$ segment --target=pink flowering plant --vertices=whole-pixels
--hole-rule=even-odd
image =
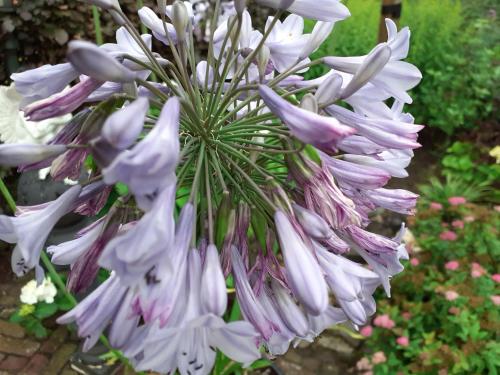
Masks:
[[[142,25],[152,33],[141,34],[115,0],[86,0],[106,11],[116,24],[116,43],[97,44],[80,40],[69,42],[66,61],[11,75],[25,116],[34,122],[72,113],[73,117],[48,144],[0,144],[0,164],[24,171],[48,168],[54,180],[72,179],[78,182],[53,201],[36,206],[17,207],[3,187],[15,216],[0,215],[0,239],[14,245],[11,260],[12,269],[19,277],[33,270],[40,281],[46,271],[54,275],[52,264],[69,267],[65,292],[89,294],[69,311],[58,319],[59,324],[75,324],[86,351],[100,340],[117,351],[138,371],[205,375],[228,367],[218,359],[223,353],[227,365],[248,367],[262,358],[274,358],[302,340],[311,341],[328,327],[344,322],[355,328],[366,324],[376,311],[375,290],[380,289],[390,295],[390,278],[403,270],[408,254],[402,242],[406,226],[389,238],[367,230],[372,211],[382,208],[402,214],[413,214],[418,196],[410,191],[385,186],[392,177],[405,178],[421,128],[403,106],[413,101],[407,92],[421,81],[420,70],[404,60],[409,52],[410,29],[398,29],[394,21],[386,20],[388,39],[361,56],[308,58],[329,36],[335,24],[351,15],[347,7],[338,0],[257,0],[258,5],[273,9],[264,27],[257,30],[244,0],[235,1],[227,17],[221,17],[221,0],[213,5],[206,55],[195,47],[193,35],[197,21],[190,3],[158,1],[155,9],[143,7],[137,11]],[[50,246],[45,250],[45,241],[59,219],[71,212],[96,218],[69,241]],[[327,74],[313,80],[305,79],[303,73],[316,64],[326,66]],[[94,291],[89,289],[102,268],[109,275]],[[304,34],[304,17],[316,21],[312,32]],[[358,254],[355,262],[347,254]]]
[[[380,302],[378,311],[368,326],[362,330],[367,338],[366,347],[369,352],[363,360],[368,363],[373,374],[496,374],[500,365],[500,346],[497,340],[500,324],[499,306],[500,302],[500,279],[498,266],[500,262],[500,244],[498,233],[500,226],[500,214],[490,206],[465,203],[463,199],[453,201],[461,204],[449,204],[446,196],[439,202],[443,207],[436,211],[435,196],[429,197],[424,194],[415,216],[410,219],[410,229],[414,235],[419,252],[410,252],[410,260],[418,259],[418,263],[409,261],[408,270],[394,279],[391,300]],[[450,241],[442,236],[444,223],[451,225],[459,220],[464,226],[455,225],[456,241]],[[384,362],[380,353],[384,353]]]

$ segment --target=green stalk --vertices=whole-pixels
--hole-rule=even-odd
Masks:
[[[103,43],[103,36],[101,27],[100,12],[97,6],[93,5],[92,8],[93,19],[94,25],[96,44],[98,45],[102,45]]]
[[[140,29],[142,34],[147,34],[148,32],[148,31],[147,27],[143,24],[141,22],[140,27]],[[141,9],[144,5],[144,4],[143,0],[137,0],[136,4],[137,10]]]

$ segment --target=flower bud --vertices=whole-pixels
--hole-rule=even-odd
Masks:
[[[316,92],[315,97],[321,107],[332,104],[340,98],[341,94],[343,79],[339,74],[334,74],[329,76],[325,81],[321,83]]]
[[[86,41],[73,41],[69,43],[67,55],[68,60],[78,72],[103,82],[107,81],[124,83],[134,81],[136,77],[136,73],[128,69],[107,53],[94,44]]]
[[[346,98],[352,95],[380,72],[386,65],[388,63],[391,56],[391,48],[385,43],[381,43],[372,50],[364,59],[361,65],[356,70],[352,78],[352,79],[342,92],[342,98]],[[344,59],[346,58],[326,57],[324,59],[325,64],[334,69],[342,71],[346,70],[345,67],[350,63]]]
[[[267,46],[263,45],[259,50],[257,56],[257,63],[259,74],[260,79],[263,80],[267,72],[268,65],[270,56],[270,50]]]
[[[318,103],[315,98],[312,94],[308,93],[302,99],[300,105],[301,108],[307,110],[311,112],[318,113]]]
[[[185,5],[182,1],[176,0],[172,6],[172,22],[174,26],[177,36],[177,40],[181,42],[185,39],[187,27],[189,22],[189,15],[187,9]]]
[[[124,150],[132,145],[142,131],[145,116],[149,108],[149,104],[147,98],[139,98],[119,111],[113,113],[105,122],[102,129],[102,137],[114,147],[120,150]]]
[[[201,294],[200,292],[202,309],[207,313],[211,313],[221,317],[226,310],[227,304],[227,296],[225,280],[222,270],[217,249],[214,245],[210,244],[207,248],[206,254],[201,277]]]
[[[29,164],[39,162],[43,160],[55,157],[63,153],[67,149],[65,145],[50,145],[28,144],[2,144],[0,147],[0,165],[8,166],[11,167],[23,164]]]

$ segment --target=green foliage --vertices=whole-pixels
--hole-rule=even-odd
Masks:
[[[500,181],[500,165],[491,163],[488,163],[489,159],[488,150],[480,150],[472,144],[456,141],[447,149],[446,154],[442,160],[443,172],[445,176],[459,176],[464,182],[471,183],[475,183],[481,186],[487,186],[492,184],[496,181]]]
[[[349,9],[351,13],[351,17],[341,22],[336,23],[331,35],[316,53],[312,55],[312,59],[324,56],[332,55],[337,56],[349,56],[364,55],[374,47],[377,41],[379,22],[380,7],[381,2],[378,0],[347,0],[343,2]],[[313,79],[327,72],[327,68],[322,65],[312,67],[305,75],[306,79]],[[306,20],[305,25],[305,31],[310,32],[314,26],[314,21]]]
[[[471,0],[464,11],[460,1],[450,0],[407,0],[403,2],[400,27],[409,26],[411,31],[410,53],[407,60],[415,65],[422,71],[423,81],[410,93],[414,100],[411,109],[417,123],[425,124],[451,134],[457,129],[473,127],[477,121],[492,117],[494,92],[500,78],[500,68],[493,63],[499,56],[499,27],[492,16],[488,16],[488,1],[484,0],[480,13]],[[366,54],[376,45],[380,18],[380,0],[350,0],[345,2],[353,16],[336,24],[330,37],[312,57],[315,58],[330,55],[342,56]],[[323,66],[315,66],[306,73],[306,79],[313,79],[327,72]],[[311,31],[314,23],[309,20],[306,24],[306,30]]]
[[[19,308],[9,319],[11,322],[19,324],[25,328],[28,333],[33,335],[38,338],[43,338],[47,337],[49,332],[42,322],[46,319],[49,318],[62,311],[67,311],[71,309],[73,305],[62,293],[58,293],[55,298],[53,303],[39,302],[34,305],[23,304]]]
[[[409,26],[412,33],[411,47],[408,61],[417,66],[422,72],[424,77],[421,83],[413,92],[414,103],[411,109],[418,123],[422,123],[439,128],[449,134],[458,128],[471,128],[477,120],[486,118],[491,114],[493,107],[493,92],[500,76],[500,71],[493,63],[495,53],[493,41],[488,40],[488,36],[496,30],[494,20],[483,18],[466,20],[460,1],[449,0],[408,0],[403,5],[401,25]]]
[[[488,207],[466,204],[455,206],[448,205],[441,209],[431,208],[425,201],[418,206],[418,213],[410,225],[416,241],[410,244],[412,261],[401,276],[396,277],[392,284],[392,300],[379,299],[378,314],[387,314],[396,323],[392,329],[374,327],[372,335],[368,339],[367,347],[383,352],[385,360],[372,362],[374,374],[444,374],[496,374],[500,364],[500,346],[495,338],[500,326],[498,300],[500,293],[499,283],[492,278],[492,274],[497,274],[500,257],[500,241],[497,236],[500,225],[500,213]],[[439,238],[441,233],[446,230],[456,231],[457,240],[447,241]],[[403,335],[409,338],[409,346],[399,345],[396,340]],[[446,264],[450,261],[459,262],[455,269]]]

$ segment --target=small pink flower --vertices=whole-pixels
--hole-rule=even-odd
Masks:
[[[366,357],[362,357],[356,364],[356,369],[360,371],[366,370],[368,371],[372,369],[372,366],[368,358]]]
[[[454,306],[448,309],[448,312],[453,315],[458,315],[460,313],[460,309],[458,307]]]
[[[475,221],[475,217],[472,215],[467,215],[469,216],[465,216],[464,219],[465,222],[471,222]]]
[[[362,327],[360,330],[360,334],[365,337],[370,337],[372,335],[373,331],[373,327],[370,325],[369,325]]]
[[[459,297],[459,294],[457,292],[453,291],[446,291],[445,294],[445,298],[449,301],[453,301]]]
[[[491,301],[497,306],[500,305],[500,295],[492,295],[494,296],[490,296]]]
[[[457,196],[456,197],[452,197],[448,198],[448,201],[452,206],[456,206],[461,205],[466,203],[467,201],[465,197]]]
[[[374,353],[372,357],[372,363],[374,364],[378,364],[386,362],[387,359],[384,353],[380,351]]]
[[[385,314],[377,316],[374,320],[374,325],[380,327],[388,329],[390,329],[394,328],[395,324],[395,322],[386,314]]]
[[[495,274],[491,276],[492,280],[496,282],[496,283],[500,283],[500,274]]]
[[[495,205],[494,208],[495,211],[500,212],[500,205]]]
[[[455,220],[450,224],[455,228],[463,229],[464,227],[464,221],[460,220]]]
[[[403,319],[407,320],[411,319],[411,315],[412,316],[410,312],[404,312],[400,315],[402,315]]]
[[[442,222],[441,225],[441,227],[446,228],[450,227],[449,226],[449,224],[445,222]]]
[[[487,272],[479,263],[475,262],[474,261],[471,265],[471,277],[476,278],[483,276]]]
[[[450,270],[454,270],[458,269],[460,265],[458,261],[454,260],[450,261],[445,264],[445,269]]]
[[[440,237],[441,240],[446,241],[454,241],[457,239],[457,235],[455,232],[451,231],[445,231],[441,233],[439,237]]]
[[[418,258],[413,258],[410,260],[410,264],[413,266],[418,266],[420,264],[420,260],[419,262]]]
[[[430,208],[434,210],[441,210],[443,208],[442,204],[441,204],[437,202],[431,202],[430,204]]]
[[[409,341],[408,337],[404,336],[403,336],[396,338],[396,341],[398,345],[406,347],[409,346]]]

